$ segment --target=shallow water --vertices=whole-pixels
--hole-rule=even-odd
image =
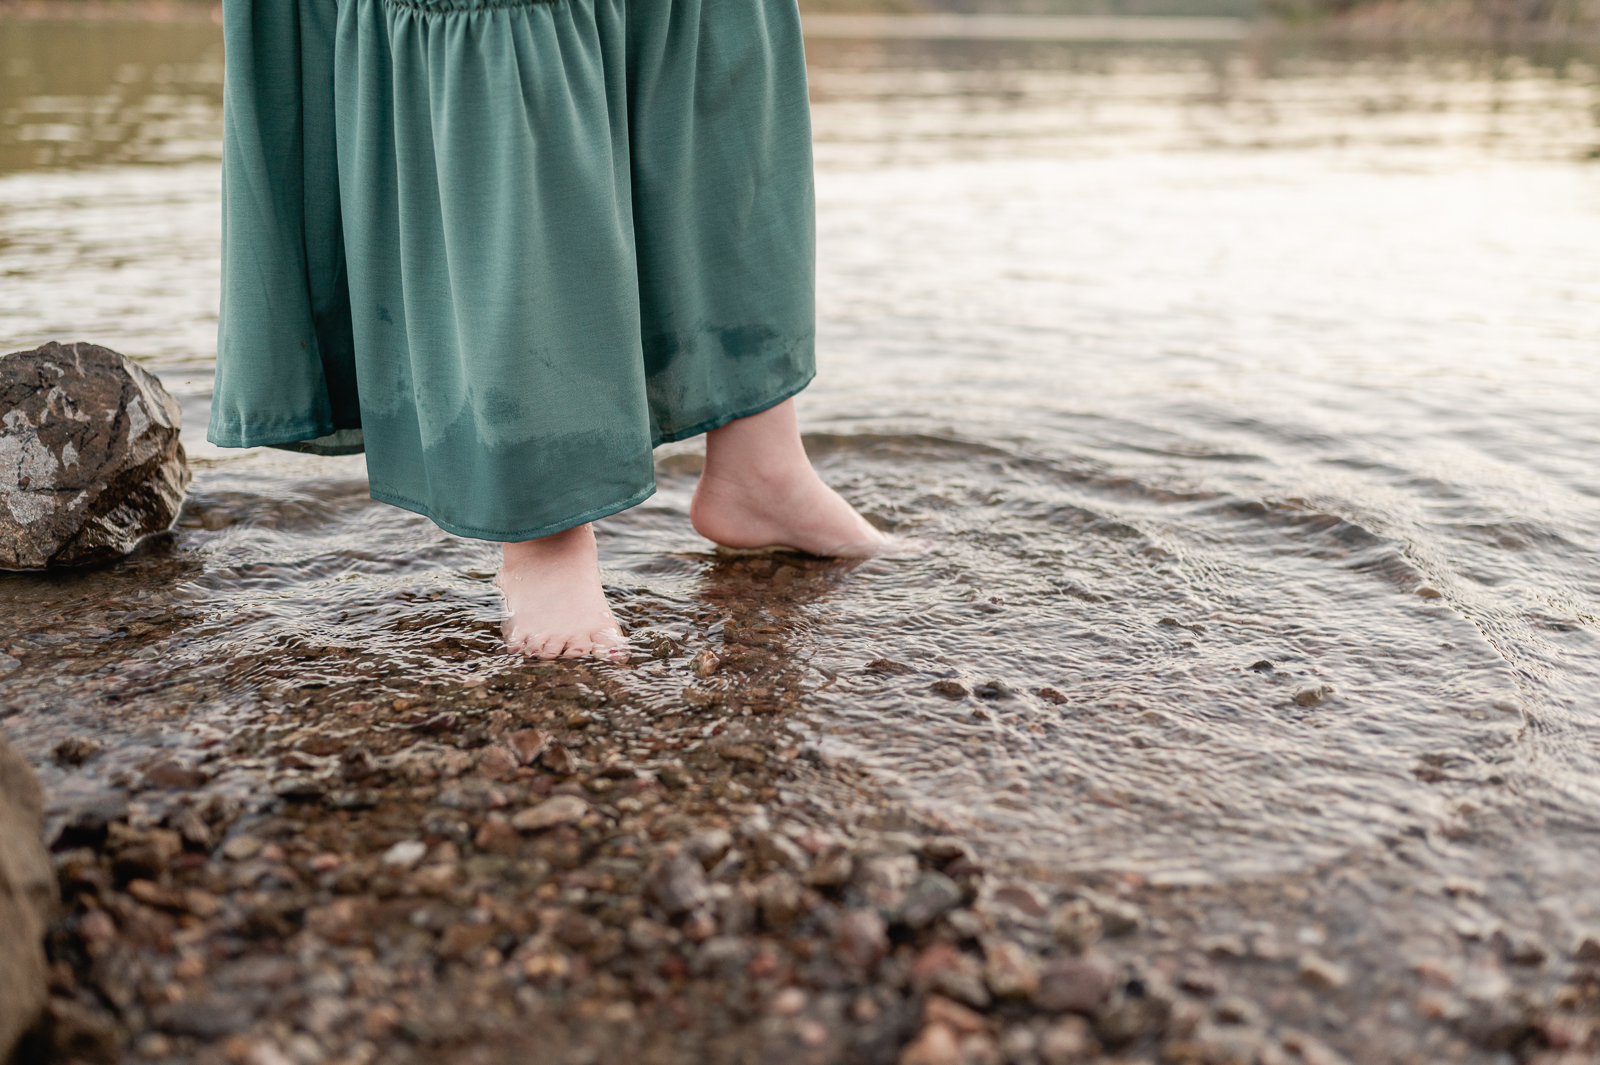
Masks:
[[[1597,56],[1357,49],[1278,40],[1194,46],[814,41],[811,51],[818,161],[820,378],[801,401],[812,452],[827,477],[880,524],[933,543],[925,557],[808,569],[812,592],[778,605],[745,641],[793,664],[810,738],[829,754],[867,762],[896,793],[1044,869],[1122,869],[1176,882],[1260,878],[1386,847],[1542,901],[1566,923],[1600,916],[1585,892],[1600,854],[1600,711],[1594,694],[1600,624],[1600,191]],[[357,674],[390,691],[497,668],[493,549],[366,498],[362,461],[216,450],[203,441],[216,301],[218,41],[209,25],[167,31],[0,21],[0,342],[10,351],[54,338],[95,340],[145,360],[182,400],[195,481],[178,533],[110,571],[0,581],[16,629],[0,645],[18,664],[0,678],[9,730],[41,765],[57,816],[151,751],[223,734],[267,712],[292,715],[294,692]],[[718,646],[727,575],[687,523],[695,449],[663,449],[658,496],[599,527],[607,582],[635,636]],[[70,775],[45,760],[66,730],[99,730],[124,756]],[[106,710],[88,683],[169,691],[171,718],[131,723]],[[638,690],[666,705],[687,680],[685,655],[632,671]],[[96,35],[98,63],[47,66],[32,59],[84,34]]]

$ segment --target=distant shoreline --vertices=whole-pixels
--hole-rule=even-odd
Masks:
[[[1073,16],[935,12],[905,13],[901,4],[858,0],[850,5],[817,0],[801,5],[808,38],[1033,41],[1163,41],[1236,40],[1267,35],[1305,35],[1347,40],[1525,44],[1587,44],[1600,42],[1600,3],[1592,13],[1586,0],[1580,0],[1562,17],[1523,19],[1503,0],[1370,0],[1338,12],[1327,11],[1324,0],[1267,0],[1274,10],[1260,18],[1160,16]],[[221,5],[207,0],[0,0],[0,18],[79,19],[86,21],[221,22]]]

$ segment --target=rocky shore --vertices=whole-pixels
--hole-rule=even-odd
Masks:
[[[19,1062],[149,1061],[267,1065],[395,1062],[896,1063],[900,1065],[1064,1065],[1081,1062],[1259,1065],[1454,1061],[1572,1065],[1595,1061],[1600,1002],[1600,937],[1557,942],[1537,910],[1492,903],[1480,885],[1418,871],[1407,842],[1288,878],[1228,886],[1151,885],[1134,873],[1079,875],[1004,858],[889,797],[867,773],[825,755],[804,715],[807,681],[785,642],[784,603],[828,576],[828,564],[806,559],[717,562],[719,598],[685,632],[631,612],[637,655],[628,668],[540,665],[490,653],[493,641],[441,640],[434,652],[459,670],[378,679],[359,649],[306,637],[288,650],[221,661],[173,653],[206,623],[179,596],[136,599],[131,589],[175,564],[147,553],[80,587],[92,609],[24,614],[0,688],[6,723],[46,776],[61,915],[48,934],[50,1001]],[[894,673],[897,663],[875,659],[862,670]]]

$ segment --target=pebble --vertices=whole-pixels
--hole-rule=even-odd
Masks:
[[[806,882],[814,886],[823,887],[837,887],[847,883],[852,879],[854,864],[849,849],[841,844],[834,844],[821,851],[806,874]]]
[[[917,874],[905,892],[899,911],[900,919],[913,929],[920,929],[949,911],[959,906],[963,898],[963,892],[953,879],[939,872],[925,871]]]
[[[925,1027],[913,1041],[905,1046],[898,1058],[899,1065],[963,1065],[960,1045],[954,1032],[943,1024],[934,1024]]]
[[[1577,935],[1572,952],[1574,960],[1583,963],[1593,963],[1600,962],[1600,932],[1592,931],[1586,931]]]
[[[1028,885],[1017,883],[1009,883],[1000,886],[994,891],[990,899],[991,906],[1008,907],[1023,918],[1033,920],[1044,918],[1048,912],[1048,902],[1043,895]]]
[[[713,828],[697,832],[684,841],[683,851],[698,860],[704,868],[709,869],[716,865],[727,853],[734,843],[730,832],[720,828]]]
[[[1146,920],[1144,913],[1137,905],[1114,897],[1093,892],[1083,892],[1082,896],[1093,908],[1100,919],[1103,932],[1107,937],[1118,937],[1134,933],[1144,925]]]
[[[1291,1028],[1279,1029],[1278,1037],[1284,1048],[1299,1056],[1304,1065],[1350,1065],[1346,1058],[1308,1034]]]
[[[985,945],[985,978],[989,990],[996,996],[1002,998],[1031,998],[1038,992],[1041,978],[1038,965],[1030,954],[1017,943],[999,939]]]
[[[1320,704],[1333,694],[1335,690],[1332,686],[1324,684],[1312,686],[1303,686],[1296,689],[1292,697],[1294,704],[1303,707],[1310,707]]]
[[[511,733],[506,739],[507,745],[516,756],[521,765],[530,766],[536,762],[548,743],[548,737],[542,732],[532,729],[525,729]]]
[[[145,771],[142,786],[149,789],[170,790],[190,790],[201,786],[208,780],[207,775],[203,772],[186,767],[175,761],[163,760],[152,765]]]
[[[1065,1018],[1047,1027],[1038,1038],[1038,1053],[1043,1065],[1075,1065],[1092,1060],[1098,1053],[1098,1046],[1086,1021],[1076,1016]]]
[[[1223,934],[1203,938],[1200,942],[1200,949],[1210,957],[1217,960],[1240,959],[1247,955],[1248,950],[1243,938],[1235,934]]]
[[[859,972],[868,972],[887,954],[889,947],[886,924],[876,910],[867,908],[848,910],[839,920],[834,935],[834,957],[839,963]]]
[[[103,749],[101,744],[87,737],[73,736],[60,741],[53,750],[53,755],[58,764],[76,766],[81,765],[99,755]],[[16,667],[17,659],[10,659],[12,665],[6,668],[3,659],[10,656],[0,656],[0,671]]]
[[[977,1009],[986,1009],[990,1004],[991,998],[983,979],[982,967],[976,958],[966,955],[947,944],[934,944],[919,955],[912,969],[913,984],[919,988],[937,991]]]
[[[857,864],[853,881],[866,898],[889,920],[898,919],[906,891],[918,871],[916,858],[908,854],[888,855],[873,855]]]
[[[400,869],[410,869],[420,862],[427,852],[426,844],[417,840],[403,840],[392,845],[382,854],[381,863],[386,867]]]
[[[1074,899],[1062,905],[1051,919],[1051,931],[1057,941],[1075,953],[1081,953],[1100,939],[1103,927],[1102,918],[1090,903],[1082,899]]]
[[[518,831],[530,832],[543,830],[559,825],[577,822],[589,811],[588,802],[576,796],[563,794],[555,796],[533,807],[520,811],[511,818],[511,826]]]
[[[804,874],[811,864],[809,858],[799,845],[782,833],[769,831],[755,833],[750,840],[750,847],[761,868],[781,868],[797,874]]]
[[[225,858],[236,861],[243,861],[255,856],[261,849],[264,841],[247,835],[242,835],[231,838],[223,845],[222,852]]]
[[[722,663],[717,655],[708,649],[702,649],[692,659],[690,665],[691,672],[697,677],[702,679],[710,676],[715,673]]]
[[[988,1024],[983,1015],[944,996],[933,994],[927,997],[924,1004],[923,1025],[944,1025],[960,1036],[987,1032]]]
[[[782,1015],[793,1015],[803,1011],[808,1001],[808,997],[805,991],[797,987],[790,986],[784,988],[774,995],[771,1004],[772,1012]]]
[[[1079,958],[1063,958],[1052,961],[1041,972],[1037,991],[1033,997],[1034,1005],[1053,1012],[1070,1012],[1093,1014],[1104,1004],[1110,993],[1112,978],[1109,963],[1097,957],[1086,956]]]
[[[787,931],[803,913],[803,898],[801,884],[790,874],[779,870],[768,875],[757,886],[759,908],[763,922],[769,929],[780,932]]]
[[[577,772],[577,762],[575,757],[567,747],[559,744],[554,744],[546,747],[540,757],[541,764],[554,773],[561,776],[569,776]]]
[[[1345,968],[1314,953],[1307,953],[1298,960],[1298,977],[1301,984],[1315,990],[1336,990],[1343,987],[1349,978]]]
[[[1039,1037],[1033,1029],[1023,1024],[1015,1024],[1006,1030],[1000,1041],[999,1046],[1003,1059],[1015,1065],[1021,1065],[1035,1061],[1038,1057]]]
[[[646,877],[645,890],[669,917],[675,917],[705,905],[711,896],[704,869],[698,860],[689,854],[680,851],[663,857]]]

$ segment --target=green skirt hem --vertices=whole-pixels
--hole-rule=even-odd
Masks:
[[[815,376],[814,372],[805,377],[799,384],[784,391],[774,398],[732,414],[721,415],[708,419],[689,428],[668,433],[657,433],[652,446],[668,443],[680,442],[722,427],[734,421],[761,413],[792,398],[809,386]]]
[[[639,504],[656,492],[656,486],[652,483],[626,499],[590,509],[577,516],[528,530],[505,532],[460,525],[440,518],[427,505],[373,486],[369,485],[369,494],[374,500],[388,504],[422,515],[447,532],[462,537],[499,542],[521,542],[553,535],[571,528],[623,511]]]

